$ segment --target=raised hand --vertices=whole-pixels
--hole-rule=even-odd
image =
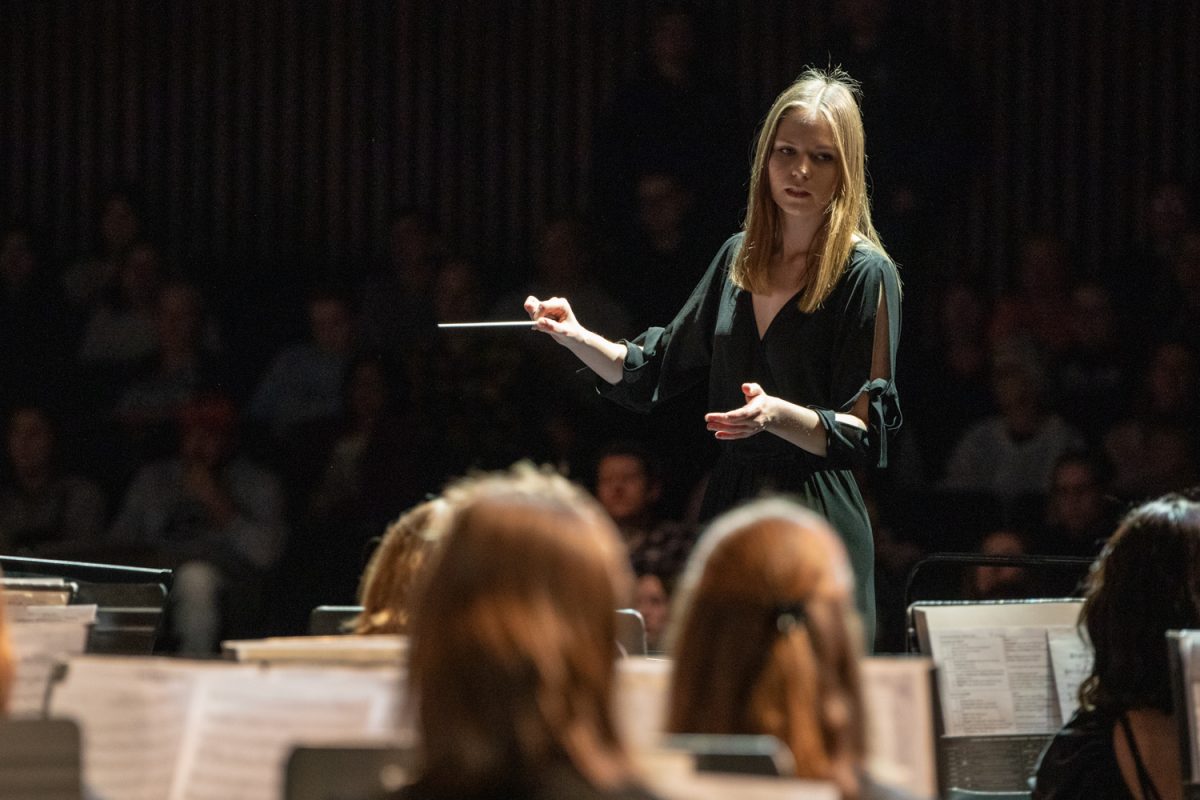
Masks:
[[[746,383],[741,386],[745,399],[745,405],[737,409],[726,412],[714,412],[704,415],[708,431],[713,431],[716,438],[722,440],[744,439],[762,432],[774,421],[776,398],[765,393],[758,383]]]
[[[576,319],[569,303],[565,298],[553,297],[543,301],[530,295],[524,302],[524,308],[535,323],[536,329],[549,334],[558,342],[565,345],[572,341],[581,341],[585,330]]]

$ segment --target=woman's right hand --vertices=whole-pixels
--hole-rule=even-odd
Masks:
[[[580,342],[585,331],[576,318],[566,298],[553,297],[546,300],[540,300],[533,296],[528,296],[524,303],[524,308],[535,323],[535,329],[548,333],[560,344],[567,345],[571,342]]]
[[[611,385],[622,381],[624,360],[627,354],[626,344],[612,342],[586,329],[579,323],[566,299],[555,296],[544,301],[530,295],[525,301],[524,308],[534,322],[535,328],[548,334],[571,351],[592,370]]]

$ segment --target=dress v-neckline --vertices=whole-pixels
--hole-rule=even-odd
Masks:
[[[763,343],[778,319],[788,308],[796,303],[803,289],[799,289],[775,311],[765,328],[760,327],[757,310],[754,305],[754,297],[753,293],[746,291],[756,335],[758,343]]]

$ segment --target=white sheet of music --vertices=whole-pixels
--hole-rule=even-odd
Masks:
[[[197,692],[169,800],[276,800],[281,797],[286,759],[296,744],[322,744],[393,739],[397,670],[273,670],[259,673],[230,676],[207,676]]]
[[[56,610],[71,608],[91,609],[91,618],[95,617],[95,606],[72,606],[34,607],[9,608],[10,614],[19,621],[10,621],[8,628],[13,651],[17,658],[9,710],[12,715],[41,715],[44,706],[46,691],[54,666],[60,661],[82,653],[86,646],[89,624],[85,621],[37,621],[41,615],[22,613],[40,608]],[[86,612],[76,612],[82,620]]]
[[[1078,695],[1079,687],[1092,671],[1093,653],[1089,643],[1083,637],[1082,631],[1073,626],[1064,626],[1047,629],[1050,657],[1061,718],[1065,722],[1074,714],[1078,707]]]
[[[53,715],[73,718],[80,724],[83,741],[84,778],[92,790],[107,800],[164,800],[170,789],[196,683],[204,668],[197,662],[172,662],[166,659],[147,659],[82,657],[71,662],[67,678],[53,693],[51,707]],[[213,665],[212,669],[225,669],[231,665]]]
[[[915,797],[934,798],[938,794],[933,715],[933,667],[931,659],[910,657],[867,657],[860,664],[866,720],[868,771],[877,782],[902,789]]]
[[[1057,732],[1062,723],[1051,670],[1046,626],[1032,627],[972,628],[935,629],[929,632],[933,657],[938,666],[945,732],[951,736],[1047,733]]]

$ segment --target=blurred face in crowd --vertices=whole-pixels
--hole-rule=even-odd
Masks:
[[[1003,594],[1005,588],[1019,584],[1024,576],[1023,570],[1017,567],[1001,566],[976,566],[974,580],[976,590],[981,597]],[[1000,530],[988,533],[980,547],[981,554],[993,556],[1019,556],[1025,553],[1024,543],[1019,534],[1006,530]]]
[[[309,308],[309,320],[311,336],[315,344],[323,351],[342,354],[350,352],[352,342],[352,322],[350,314],[344,303],[334,298],[322,298],[311,302]]]
[[[657,488],[652,485],[645,466],[641,459],[631,454],[611,454],[601,459],[597,469],[596,496],[609,515],[618,523],[634,519],[648,511],[658,495]]]
[[[482,315],[483,302],[477,274],[473,266],[468,262],[460,260],[448,261],[439,271],[434,286],[434,308],[436,319],[441,322],[476,319]]]
[[[363,362],[356,366],[350,380],[348,391],[348,403],[351,416],[361,421],[373,420],[384,410],[388,401],[388,384],[381,365],[370,362]]]
[[[660,648],[663,634],[667,626],[670,599],[661,579],[657,575],[647,574],[638,577],[636,581],[634,607],[642,616],[644,621],[648,647],[655,650]]]
[[[1161,346],[1155,351],[1149,368],[1148,381],[1152,405],[1155,411],[1169,413],[1187,408],[1193,401],[1198,378],[1198,368],[1196,356],[1184,345],[1169,343]]]
[[[41,411],[31,408],[19,410],[15,412],[10,423],[8,442],[8,454],[16,474],[20,476],[40,474],[49,468],[52,456],[54,439],[50,422]]]
[[[221,426],[198,424],[188,424],[183,431],[182,450],[183,460],[188,463],[203,466],[210,469],[218,467],[229,452],[232,443],[229,431]]]
[[[1102,487],[1093,470],[1086,462],[1065,461],[1056,469],[1052,479],[1050,499],[1050,517],[1069,531],[1088,531],[1104,518],[1105,511]]]
[[[165,288],[159,298],[158,317],[158,329],[161,345],[165,351],[191,350],[198,345],[202,321],[202,303],[199,293],[194,287],[179,285]]]
[[[123,261],[120,271],[121,292],[131,305],[140,306],[152,302],[160,280],[161,266],[157,252],[149,245],[141,245],[134,248]]]
[[[108,200],[101,217],[101,235],[109,252],[122,252],[133,244],[140,230],[140,223],[134,208],[126,197],[114,196]]]

